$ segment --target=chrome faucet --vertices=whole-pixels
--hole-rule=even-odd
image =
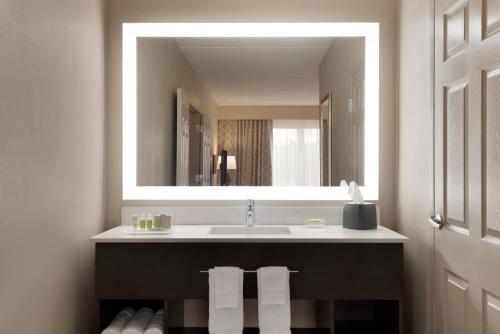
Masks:
[[[250,199],[246,201],[246,225],[247,227],[251,227],[255,225],[255,201]]]

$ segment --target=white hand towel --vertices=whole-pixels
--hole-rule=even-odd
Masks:
[[[259,288],[259,300],[262,305],[282,305],[286,303],[288,291],[289,279],[289,270],[285,267],[265,267],[258,270],[260,283]]]
[[[290,293],[289,280],[289,270],[285,267],[266,267],[258,269],[257,275],[258,281],[258,317],[260,334],[291,334],[291,328]]]
[[[234,267],[215,267],[213,274],[215,278],[215,308],[236,308],[238,305],[238,296],[240,289],[240,280],[239,280],[241,269]]]
[[[153,311],[149,308],[140,308],[135,314],[132,318],[126,325],[121,334],[143,334],[153,317]]]
[[[148,326],[144,334],[163,334],[164,332],[164,311],[165,310],[161,309],[156,312]]]
[[[102,334],[121,334],[122,331],[126,325],[133,316],[135,312],[132,308],[127,307],[127,308],[122,309],[115,317],[111,322],[101,333]]]
[[[216,282],[220,277],[225,275],[217,275],[218,270],[219,268],[209,270],[209,334],[242,334],[244,325],[243,316],[243,270],[235,267],[237,275],[234,278],[237,284],[238,289],[236,294],[237,298],[236,307],[229,308],[216,308],[216,288],[223,289],[223,282]],[[233,304],[226,302],[230,299],[228,297],[223,303],[221,299],[221,305],[228,305]],[[232,285],[230,292],[234,290],[233,282],[226,282]],[[229,291],[224,289],[221,291]]]

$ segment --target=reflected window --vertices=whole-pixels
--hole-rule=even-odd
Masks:
[[[319,124],[318,120],[273,120],[272,182],[273,186],[320,186],[320,165]]]

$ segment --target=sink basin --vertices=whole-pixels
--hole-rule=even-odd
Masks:
[[[209,234],[230,235],[289,235],[292,233],[288,227],[271,227],[255,226],[251,227],[241,226],[233,227],[211,227]]]

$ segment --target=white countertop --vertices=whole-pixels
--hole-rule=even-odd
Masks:
[[[175,225],[171,234],[138,234],[131,234],[131,226],[119,226],[92,237],[91,240],[97,243],[140,243],[197,242],[252,243],[267,243],[271,242],[280,243],[404,243],[408,238],[389,229],[381,226],[373,230],[356,230],[346,229],[339,225],[331,225],[324,228],[310,228],[300,225],[264,225],[267,226],[286,226],[290,228],[291,234],[285,235],[276,235],[268,234],[264,235],[240,234],[231,235],[211,234],[209,232],[212,227],[219,226],[229,226],[227,225]]]

